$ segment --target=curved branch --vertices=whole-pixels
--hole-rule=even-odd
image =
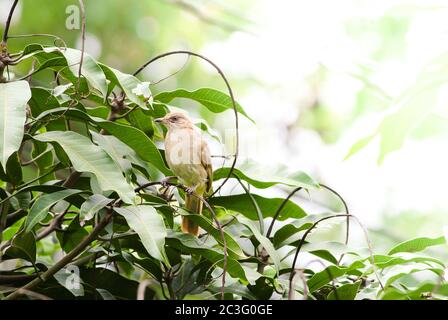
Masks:
[[[326,185],[322,184],[318,184],[323,188],[326,189],[332,193],[337,197],[340,199],[343,204],[345,212],[347,216],[346,223],[346,230],[345,241],[345,245],[348,245],[349,240],[350,226],[350,221],[349,216],[350,214],[347,203],[346,202],[342,196],[336,191],[330,187]],[[344,254],[342,254],[338,261],[338,264],[340,264],[344,256]]]
[[[18,0],[15,0],[9,12],[9,14],[5,25],[5,29],[3,34],[1,46],[4,48],[6,47],[7,42],[8,38],[8,34],[12,17],[13,14],[15,9],[18,2]]]
[[[336,300],[339,300],[339,296],[336,289],[333,276],[331,272],[323,262],[317,259],[309,261],[303,268],[304,269],[306,269],[310,264],[318,262],[323,267],[330,279],[333,279],[332,281],[332,285],[335,295]],[[304,288],[303,293],[303,300],[307,300],[308,292],[308,288],[306,280],[303,273],[302,269],[294,269],[298,271],[303,283]],[[294,291],[293,289],[294,285],[293,281],[290,281],[289,288],[288,296],[288,300],[293,300],[294,298]],[[295,275],[294,273],[293,277],[293,279]]]
[[[190,56],[194,56],[199,58],[207,62],[215,68],[221,77],[224,81],[231,99],[235,118],[235,128],[236,132],[235,141],[235,148],[234,159],[230,168],[229,172],[227,176],[221,184],[208,198],[210,198],[217,193],[230,178],[232,174],[236,164],[238,156],[239,146],[239,126],[238,113],[234,96],[233,91],[226,77],[221,69],[212,61],[206,57],[200,54],[193,52],[185,50],[181,50],[177,51],[173,51],[164,53],[157,56],[151,59],[144,64],[132,74],[135,76],[137,75],[149,65],[154,62],[162,58],[173,55],[180,54],[186,54]]]
[[[56,41],[60,41],[63,45],[63,50],[67,49],[67,45],[64,40],[60,37],[52,34],[40,33],[35,33],[31,34],[26,34],[10,35],[9,34],[8,39],[28,38],[37,37],[49,37],[54,38],[53,45],[54,43],[55,47],[62,48],[57,45]],[[19,62],[17,61],[19,60],[15,61],[13,62]],[[20,59],[21,57],[17,58]],[[20,53],[17,54],[20,55]]]
[[[86,29],[86,15],[83,0],[78,0],[79,2],[82,18],[82,28],[81,49],[81,55],[79,64],[78,75],[76,90],[78,93],[79,89],[81,80],[81,76],[83,63],[85,50]]]
[[[252,194],[250,193],[249,189],[245,186],[241,180],[237,175],[233,174],[233,175],[238,181],[248,196],[251,201],[253,206],[256,211],[258,218],[260,227],[260,231],[263,236],[264,233],[264,222],[263,215],[259,206]]]
[[[363,225],[356,216],[343,214],[336,214],[338,215],[333,215],[322,218],[317,221],[305,232],[300,241],[295,253],[291,271],[289,279],[290,283],[293,280],[295,267],[300,251],[307,237],[312,230],[321,222],[330,219],[334,218],[343,217],[354,218],[358,223],[361,227],[363,231],[369,251],[371,260],[372,268],[377,279],[381,287],[384,288],[376,270],[373,254],[373,251],[367,231]]]
[[[3,289],[2,288],[8,291],[11,291],[18,292],[21,294],[29,296],[31,298],[37,299],[40,300],[53,300],[51,298],[39,293],[35,292],[22,288],[16,288],[4,286],[0,286],[0,289]]]
[[[274,215],[267,232],[266,237],[269,238],[270,236],[275,222],[278,218],[281,212],[289,200],[294,194],[304,188],[300,187],[297,187],[285,198],[279,207]]]

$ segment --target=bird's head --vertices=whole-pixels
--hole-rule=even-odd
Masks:
[[[154,122],[163,124],[166,126],[170,129],[181,129],[192,128],[193,126],[192,122],[191,121],[187,116],[187,115],[181,112],[173,112],[166,114],[164,117],[155,119]]]

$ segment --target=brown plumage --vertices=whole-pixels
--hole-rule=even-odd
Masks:
[[[211,191],[213,174],[209,149],[207,144],[188,117],[184,113],[178,112],[172,112],[161,118],[154,120],[167,126],[168,130],[165,139],[165,157],[170,168],[183,184],[196,194],[201,196]],[[197,197],[187,192],[185,196],[185,206],[190,212],[200,214],[202,211],[203,204]],[[182,232],[193,234],[197,236],[199,232],[199,227],[192,221],[185,217],[182,217]]]

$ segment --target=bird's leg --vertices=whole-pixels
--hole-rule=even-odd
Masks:
[[[185,188],[185,192],[191,195],[194,194],[198,185],[193,185],[195,186],[188,186]]]

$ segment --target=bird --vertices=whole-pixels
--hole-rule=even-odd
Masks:
[[[169,167],[185,187],[185,208],[192,213],[201,214],[203,206],[201,199],[197,197],[208,193],[212,190],[213,174],[210,151],[207,143],[187,115],[182,112],[169,112],[164,117],[153,120],[167,127],[167,132],[164,140],[165,150],[165,157]],[[198,236],[199,232],[199,226],[183,215],[182,220],[181,228],[183,232]]]

